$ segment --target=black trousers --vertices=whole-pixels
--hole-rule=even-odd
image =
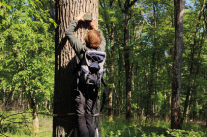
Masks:
[[[93,123],[93,109],[98,97],[98,90],[97,90],[93,87],[91,87],[87,85],[81,85],[81,84],[77,87],[79,87],[79,90],[74,91],[76,92],[75,104],[76,102],[76,111],[78,118],[78,128],[80,135],[80,137],[94,137],[95,135],[95,127]]]

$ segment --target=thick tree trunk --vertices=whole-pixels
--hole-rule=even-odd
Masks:
[[[75,113],[75,109],[74,100],[75,99],[73,86],[75,79],[76,81],[76,76],[73,72],[76,65],[79,61],[75,54],[74,50],[71,47],[65,36],[65,31],[71,21],[81,12],[90,12],[94,18],[98,18],[98,0],[79,0],[81,1],[73,0],[56,0],[56,21],[57,25],[55,39],[55,77],[54,100],[54,105],[53,114],[60,114]],[[53,137],[60,136],[68,136],[71,131],[77,124],[77,115],[69,115],[65,116],[53,116]],[[78,28],[75,34],[79,40],[83,42],[84,37],[87,32],[88,25],[85,23],[79,23]]]
[[[172,87],[171,112],[171,129],[182,129],[181,113],[180,106],[180,99],[181,81],[181,68],[182,60],[183,42],[183,22],[184,10],[184,6],[185,0],[174,0],[174,4],[175,20],[175,39],[174,54],[173,73]]]

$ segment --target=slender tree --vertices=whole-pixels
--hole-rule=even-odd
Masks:
[[[124,27],[124,45],[123,43],[124,49],[124,60],[125,64],[126,80],[126,119],[129,120],[131,116],[131,74],[130,57],[129,59],[130,53],[130,49],[128,45],[129,43],[129,30],[128,26],[129,18],[129,11],[130,13],[129,9],[139,0],[134,0],[130,2],[130,0],[126,0],[124,3],[124,5],[122,5],[120,0],[118,0],[119,5],[121,9],[125,16]]]
[[[110,52],[108,59],[111,60],[107,62],[111,64],[108,66],[110,66],[109,70],[110,74],[109,78],[109,82],[111,85],[109,89],[108,104],[109,108],[108,109],[109,122],[112,121],[113,121],[113,111],[112,107],[113,101],[113,92],[115,88],[114,79],[114,58],[115,54],[114,49],[114,23],[110,20],[113,19],[114,15],[112,17],[111,14],[107,13],[108,8],[112,10],[113,11],[114,11],[115,5],[115,0],[111,0],[109,1],[109,5],[106,4],[108,3],[103,3],[106,1],[102,1],[100,0],[100,4],[102,8],[104,13],[103,18],[104,16],[104,21],[106,22],[105,24],[109,38],[110,42],[109,41],[110,45]]]
[[[175,27],[175,38],[174,53],[173,72],[172,86],[171,105],[171,128],[174,129],[182,129],[181,113],[180,106],[180,99],[181,81],[181,69],[182,61],[183,43],[183,24],[184,10],[184,6],[185,0],[174,0],[174,9]]]

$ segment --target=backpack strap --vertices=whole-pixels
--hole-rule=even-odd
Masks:
[[[104,87],[103,96],[102,105],[100,111],[101,113],[105,104],[106,95],[107,89],[107,85],[103,77],[103,75],[101,79],[101,80],[105,88]]]
[[[86,51],[90,50],[91,49],[86,46],[84,49],[85,50],[81,52],[84,52],[83,58],[81,59],[78,57],[80,61],[76,66],[74,70],[73,71],[74,74],[76,72],[74,71],[78,71],[76,70],[80,68],[83,61],[84,60]],[[94,50],[101,51],[101,48],[99,47]]]
[[[73,69],[73,73],[77,73],[75,72],[80,68],[85,57],[86,48],[85,47],[85,51],[81,51],[83,52],[83,58],[81,59],[78,57],[80,61],[79,62],[76,66],[74,70]]]

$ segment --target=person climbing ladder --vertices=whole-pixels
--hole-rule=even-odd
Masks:
[[[102,83],[105,87],[104,94],[105,92],[106,94],[107,87],[105,82],[103,78],[103,65],[105,61],[106,57],[105,49],[106,43],[105,39],[98,29],[97,28],[95,24],[95,20],[88,21],[93,30],[89,30],[84,39],[85,40],[85,44],[81,43],[80,40],[77,39],[74,34],[75,29],[77,26],[79,21],[85,21],[83,17],[87,14],[85,13],[81,13],[72,21],[66,30],[65,34],[75,52],[79,59],[79,63],[77,67],[76,67],[78,71],[77,74],[77,81],[75,84],[74,88],[76,96],[75,101],[76,109],[76,113],[78,116],[78,129],[81,137],[94,137],[95,135],[95,128],[93,124],[93,117],[94,113],[93,112],[94,106],[97,101],[98,97],[98,91],[101,84]],[[104,100],[101,109],[102,111],[105,100],[105,98]],[[106,97],[105,94],[102,96]]]

